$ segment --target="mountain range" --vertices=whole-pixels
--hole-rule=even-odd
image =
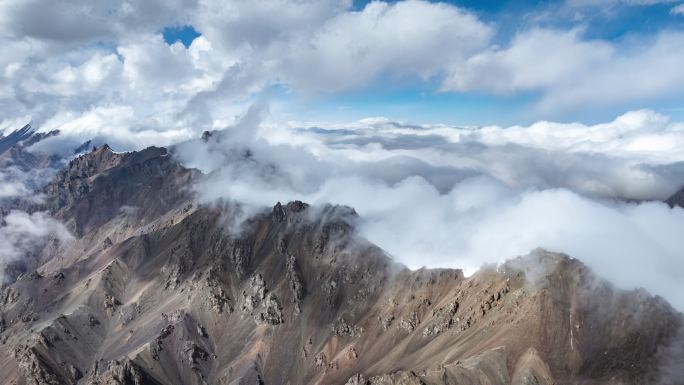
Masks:
[[[14,212],[43,213],[67,227],[72,239],[65,241],[53,236],[31,245],[30,253],[5,263],[0,299],[0,384],[123,384],[254,384],[437,385],[682,384],[684,380],[684,316],[663,299],[641,290],[620,290],[571,256],[538,249],[499,265],[485,266],[469,277],[457,269],[408,269],[359,234],[357,227],[361,219],[351,206],[311,205],[301,201],[276,202],[233,227],[241,209],[239,203],[224,201],[209,203],[197,201],[192,186],[206,176],[197,170],[186,168],[174,157],[174,148],[150,147],[137,152],[115,152],[108,146],[80,146],[74,159],[36,154],[26,148],[58,132],[38,135],[28,126],[0,139],[0,168],[26,170],[43,167],[55,170],[47,180],[36,179],[32,195],[0,201],[1,223]],[[671,205],[684,205],[684,189],[666,201]]]

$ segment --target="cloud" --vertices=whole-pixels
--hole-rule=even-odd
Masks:
[[[22,183],[18,181],[13,181],[7,176],[2,172],[0,172],[0,199],[4,198],[8,198],[20,196],[25,195],[30,193],[29,189]]]
[[[442,90],[459,92],[484,91],[505,94],[525,92],[539,92],[542,96],[535,104],[535,108],[542,113],[565,112],[601,106],[619,105],[637,100],[652,100],[680,94],[684,81],[684,75],[677,69],[684,60],[684,54],[677,48],[684,44],[684,33],[664,31],[651,38],[638,38],[621,46],[601,40],[584,40],[581,29],[563,31],[538,28],[523,32],[516,36],[507,48],[495,47],[472,56],[464,64],[453,66],[442,85]]]
[[[164,41],[161,35],[143,36],[134,42],[120,46],[117,51],[123,58],[123,76],[126,81],[131,82],[131,89],[146,93],[151,89],[155,89],[169,95],[174,92],[183,92],[183,87],[191,87],[195,76],[200,77],[201,73],[195,73],[191,53],[179,42],[169,45]]]
[[[58,171],[49,165],[45,166],[39,166],[27,169],[13,165],[6,165],[5,163],[0,171],[0,204],[4,199],[11,200],[20,199],[27,203],[42,203],[44,196],[42,193],[38,193],[37,190],[49,182]]]
[[[493,34],[493,30],[474,15],[455,7],[442,3],[435,4],[421,1],[406,1],[393,4],[381,2],[371,2],[362,11],[342,14],[330,20],[307,41],[295,46],[284,65],[286,80],[297,86],[328,92],[362,87],[372,82],[383,74],[399,77],[412,76],[426,79],[439,74],[447,63],[460,62],[475,52],[487,46]]]
[[[0,242],[3,246],[0,250],[0,266],[2,273],[0,280],[4,279],[4,271],[7,264],[12,261],[26,257],[40,248],[46,246],[49,240],[55,240],[57,244],[70,241],[73,237],[63,225],[51,217],[45,212],[38,212],[30,214],[22,211],[12,210],[0,220]]]
[[[27,38],[61,44],[84,43],[103,41],[116,41],[122,37],[157,30],[164,26],[179,24],[185,19],[182,13],[193,8],[197,2],[193,0],[177,0],[165,1],[153,0],[142,2],[111,2],[103,0],[76,0],[65,3],[45,2],[37,0],[6,0],[0,6],[0,32],[15,38]]]
[[[195,20],[200,29],[201,33],[227,51],[243,50],[254,51],[260,50],[267,51],[273,49],[277,51],[281,48],[274,47],[295,38],[299,35],[309,36],[317,30],[329,20],[348,11],[353,3],[349,0],[318,0],[306,2],[300,1],[272,0],[266,0],[257,2],[249,2],[233,1],[225,2],[207,1],[198,10]]]
[[[394,177],[388,181],[394,183],[418,170],[443,192],[456,182],[455,175],[467,176],[479,173],[488,174],[515,188],[567,188],[591,196],[644,200],[664,199],[678,189],[684,179],[682,172],[683,156],[679,150],[684,139],[684,125],[671,121],[668,117],[646,109],[627,113],[608,123],[593,125],[574,123],[567,124],[544,121],[527,126],[464,128],[441,125],[407,125],[385,120],[366,120],[353,124],[306,130],[302,133],[324,142],[336,154],[328,154],[326,149],[315,150],[330,158],[336,158],[338,152],[357,160],[393,161],[402,167],[391,167]],[[269,128],[270,141],[282,144],[295,139],[282,139]],[[364,170],[375,170],[368,165]],[[306,142],[309,147],[316,145]]]
[[[680,4],[673,7],[670,12],[673,15],[679,15],[684,16],[684,4]]]
[[[508,48],[503,49],[496,47],[469,58],[464,67],[453,69],[442,85],[443,90],[461,92],[484,89],[500,93],[535,90],[553,86],[562,78],[577,80],[578,76],[597,64],[609,60],[614,51],[613,47],[601,41],[585,42],[580,40],[581,30],[575,29],[567,32],[542,29],[535,29],[516,36]],[[538,55],[546,49],[548,54]],[[554,50],[553,55],[547,50]]]
[[[74,150],[86,141],[93,140],[93,144],[109,143],[114,149],[140,149],[154,145],[163,146],[185,140],[195,136],[195,132],[184,127],[175,127],[171,124],[164,129],[153,126],[141,126],[137,123],[135,109],[127,106],[116,106],[104,107],[94,108],[79,114],[72,111],[62,111],[57,113],[42,125],[42,129],[47,131],[56,130],[60,131],[59,135],[45,139],[30,147],[29,150],[67,156],[72,155]]]

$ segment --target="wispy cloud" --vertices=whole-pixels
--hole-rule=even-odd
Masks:
[[[66,228],[59,222],[51,217],[45,212],[28,213],[14,210],[9,212],[4,217],[0,218],[0,242],[2,245],[0,252],[0,283],[4,278],[5,268],[9,262],[25,259],[42,248],[48,246],[50,239],[56,241],[55,245],[62,243],[67,242],[73,238]]]
[[[533,91],[540,92],[542,96],[535,104],[535,108],[546,114],[562,111],[576,111],[599,105],[605,106],[625,104],[635,100],[643,100],[659,98],[681,94],[684,76],[677,68],[684,60],[684,54],[677,48],[684,44],[684,33],[664,32],[655,37],[641,38],[621,46],[599,40],[586,40],[582,38],[582,29],[563,31],[543,29],[534,29],[519,34],[506,49],[494,48],[471,57],[460,67],[455,67],[445,81],[442,87],[445,91],[487,91],[506,94]]]
[[[670,10],[671,14],[676,15],[684,16],[684,4],[680,4],[675,6]]]

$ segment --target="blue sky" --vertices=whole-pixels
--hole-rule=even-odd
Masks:
[[[188,47],[196,38],[200,36],[200,33],[195,30],[192,26],[188,25],[181,26],[172,26],[164,28],[162,32],[164,40],[169,44],[173,44],[179,41],[185,46]]]

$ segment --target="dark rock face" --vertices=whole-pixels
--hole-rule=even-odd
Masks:
[[[129,359],[123,359],[109,362],[101,374],[96,374],[95,370],[94,375],[89,378],[86,384],[91,385],[155,385],[160,383],[146,375],[144,371]]]
[[[287,269],[287,278],[291,292],[292,302],[294,305],[295,314],[299,314],[301,311],[302,301],[304,297],[304,285],[298,265],[295,257],[291,255],[287,257],[286,271]]]
[[[276,223],[281,223],[285,221],[286,219],[286,214],[285,210],[279,201],[273,208],[272,213],[272,220]]]
[[[48,198],[49,207],[57,218],[64,219],[76,234],[84,234],[106,223],[121,213],[121,208],[134,208],[136,217],[151,219],[168,212],[172,208],[187,201],[189,197],[189,190],[181,187],[190,183],[197,174],[195,171],[183,169],[167,154],[167,149],[151,147],[139,152],[125,153],[114,153],[109,146],[104,145],[83,156],[71,161],[67,168],[59,173],[54,181],[46,186],[44,191]]]
[[[21,142],[30,139],[34,134],[34,133],[30,124],[27,125],[18,130],[15,131],[6,136],[0,137],[0,154],[4,153]]]
[[[621,291],[593,276],[580,262],[562,255],[538,251],[494,269],[484,269],[467,279],[460,270],[438,269],[409,270],[389,259],[383,251],[357,236],[354,226],[357,216],[353,209],[337,206],[311,207],[301,202],[279,203],[248,220],[236,235],[222,227],[224,211],[194,203],[186,185],[202,175],[179,167],[164,149],[152,148],[136,153],[118,154],[103,146],[73,161],[46,189],[54,216],[71,225],[78,237],[55,258],[38,258],[38,265],[23,272],[17,281],[4,283],[0,291],[0,384],[345,384],[349,385],[410,384],[584,384],[657,384],[663,355],[675,363],[682,349],[670,349],[683,325],[682,316],[661,299],[640,291]]]
[[[684,187],[678,191],[665,201],[671,207],[679,206],[684,208]]]

